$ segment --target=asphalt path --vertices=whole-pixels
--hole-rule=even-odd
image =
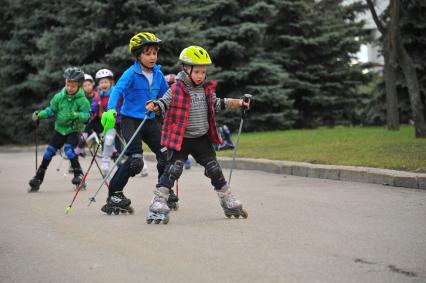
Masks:
[[[0,282],[426,282],[426,191],[361,183],[356,183],[278,175],[255,171],[235,170],[232,177],[232,186],[235,196],[241,200],[249,215],[247,219],[227,219],[201,167],[197,166],[185,171],[179,182],[180,210],[171,213],[169,224],[146,224],[145,220],[156,181],[155,163],[149,163],[150,175],[144,178],[139,176],[130,179],[124,193],[130,198],[135,211],[133,215],[106,215],[99,210],[105,202],[107,190],[103,188],[92,205],[88,207],[89,200],[101,181],[97,167],[89,174],[87,190],[80,193],[69,215],[64,213],[74,194],[67,162],[56,156],[49,167],[44,183],[38,193],[27,193],[28,181],[34,174],[34,156],[30,153],[0,153]],[[83,170],[87,169],[90,159],[82,159]],[[224,170],[226,177],[230,171]]]

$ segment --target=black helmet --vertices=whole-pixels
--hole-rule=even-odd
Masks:
[[[76,67],[68,67],[64,72],[64,78],[67,80],[76,81],[80,83],[84,81],[84,73],[80,68]]]

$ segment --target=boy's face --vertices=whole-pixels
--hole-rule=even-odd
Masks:
[[[156,46],[149,46],[145,48],[138,58],[142,63],[144,65],[148,67],[149,68],[153,68],[157,61],[157,58],[158,50]]]
[[[102,78],[101,80],[100,78],[99,84],[99,88],[104,92],[108,91],[110,88],[112,84],[111,80],[107,78]]]
[[[86,95],[89,95],[93,93],[93,91],[94,85],[92,81],[84,81],[82,87]]]
[[[192,72],[191,75],[191,79],[196,83],[194,84],[199,85],[205,80],[207,72],[207,66],[203,66],[193,66]],[[191,72],[190,67],[189,67],[187,71],[187,73],[189,73]]]
[[[77,92],[79,87],[79,83],[76,81],[66,80],[65,83],[67,93],[71,95],[75,94]]]

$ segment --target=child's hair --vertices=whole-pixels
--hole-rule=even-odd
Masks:
[[[141,32],[135,35],[130,39],[129,46],[130,53],[137,58],[139,57],[142,52],[146,52],[147,51],[153,46],[157,49],[158,52],[159,48],[159,44],[161,41],[155,34],[147,32]]]
[[[80,85],[84,80],[84,73],[80,68],[76,67],[69,67],[64,70],[64,75],[63,75],[65,79],[71,81],[75,81],[79,83]]]

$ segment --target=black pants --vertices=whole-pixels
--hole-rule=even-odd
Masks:
[[[211,183],[216,190],[221,189],[227,183],[219,165],[216,158],[216,153],[214,149],[212,144],[207,135],[202,136],[197,138],[184,138],[182,144],[181,151],[177,151],[168,149],[168,156],[167,165],[166,169],[164,173],[160,178],[160,183],[156,186],[164,186],[170,188],[174,187],[174,182],[173,178],[170,178],[170,173],[169,168],[179,159],[182,163],[187,159],[189,154],[190,154],[194,157],[195,161],[204,167],[209,163],[215,162],[218,167],[218,173],[213,177],[211,177],[206,174],[211,180]]]
[[[142,141],[146,143],[152,152],[156,154],[158,175],[159,177],[163,174],[166,164],[166,148],[161,147],[160,143],[161,139],[161,131],[159,123],[153,119],[148,119],[144,125],[136,135],[134,139],[127,149],[125,155],[129,158],[133,155],[143,153],[142,145]],[[131,176],[129,170],[129,166],[128,162],[124,162],[119,167],[110,182],[109,189],[109,195],[111,195],[115,192],[122,191]],[[143,120],[139,119],[122,116],[121,123],[121,133],[126,142],[128,143],[138,127]]]
[[[74,152],[74,148],[79,144],[79,138],[80,134],[77,132],[73,132],[67,135],[63,135],[56,131],[55,132],[49,143],[48,147],[45,151],[42,162],[40,167],[46,170],[52,158],[56,153],[56,151],[63,147],[65,145],[69,145],[66,150],[64,147],[65,153],[70,160],[72,168],[76,171],[81,172],[81,167],[78,160],[78,156]]]
[[[96,115],[85,127],[84,132],[88,133],[90,135],[93,131],[97,133],[99,137],[103,130],[103,126],[101,125],[100,118],[97,116]]]

